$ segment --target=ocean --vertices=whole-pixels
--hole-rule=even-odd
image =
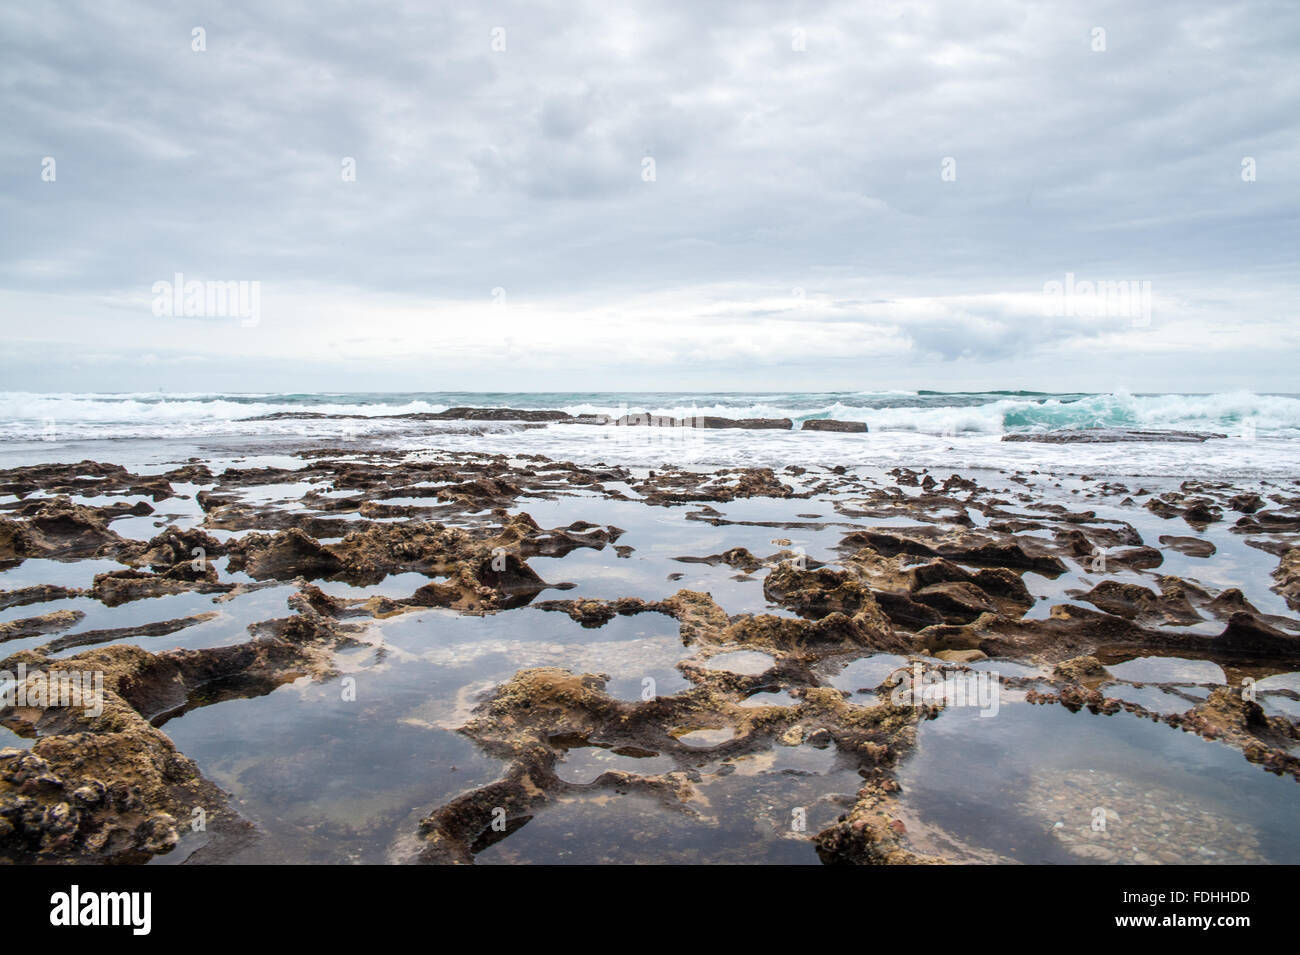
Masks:
[[[147,465],[205,452],[311,444],[381,446],[413,451],[425,448],[509,454],[538,454],[579,463],[701,466],[822,464],[1039,470],[1111,475],[1245,479],[1293,477],[1300,469],[1300,395],[1237,393],[1198,394],[866,391],[858,392],[654,392],[146,393],[0,393],[0,463],[10,465],[91,457]],[[422,421],[386,416],[441,412],[457,406],[560,410],[574,415],[648,412],[656,415],[791,418],[793,431],[622,429],[559,424],[525,426],[517,423]],[[1191,444],[1156,440],[1131,443],[1057,444],[1003,440],[1004,436],[1101,428],[1209,432],[1225,436]],[[802,421],[823,418],[866,422],[867,435],[800,432]]]

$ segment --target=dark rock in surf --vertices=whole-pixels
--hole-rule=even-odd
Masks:
[[[1065,443],[1118,443],[1141,442],[1181,443],[1202,443],[1207,440],[1227,438],[1226,434],[1207,432],[1195,432],[1172,430],[1142,430],[1115,428],[1096,428],[1079,430],[1060,430],[1036,433],[1016,433],[1003,435],[1002,440],[1012,442]]]
[[[865,433],[869,430],[865,422],[853,421],[843,421],[832,419],[811,419],[803,422],[801,430],[810,431],[849,433]]]

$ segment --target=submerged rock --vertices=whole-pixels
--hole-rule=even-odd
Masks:
[[[1200,538],[1180,536],[1161,535],[1158,542],[1185,555],[1201,558],[1207,558],[1213,556],[1217,549],[1212,542]]]

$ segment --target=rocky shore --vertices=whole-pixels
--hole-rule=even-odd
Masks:
[[[382,415],[334,414],[315,412],[277,412],[244,419],[248,421],[289,420],[345,420],[480,421],[637,427],[766,430],[791,430],[794,424],[790,418],[759,418],[737,419],[717,416],[699,415],[680,418],[643,412],[626,414],[616,417],[604,414],[576,415],[556,410],[454,407],[441,412],[418,412]],[[864,422],[848,422],[825,419],[812,419],[804,422],[801,430],[862,433],[868,430]]]
[[[458,698],[447,726],[500,769],[489,779],[420,806],[418,822],[389,836],[391,861],[466,862],[521,841],[524,828],[609,798],[640,799],[651,829],[728,828],[721,805],[772,840],[811,845],[824,863],[1006,862],[1004,850],[946,832],[912,808],[898,777],[929,722],[948,719],[952,700],[899,699],[899,688],[918,665],[945,679],[999,671],[1001,694],[1023,714],[1058,707],[1083,719],[1145,720],[1237,752],[1241,772],[1300,777],[1300,482],[1185,482],[1154,489],[1114,481],[1019,473],[980,477],[897,468],[869,476],[837,465],[703,470],[585,466],[541,457],[303,449],[297,466],[216,467],[197,459],[145,474],[97,461],[12,468],[0,474],[0,642],[13,648],[0,667],[34,687],[56,668],[103,673],[103,709],[7,705],[0,721],[20,743],[0,751],[0,858],[12,862],[141,862],[185,847],[200,809],[206,838],[191,861],[227,857],[259,839],[259,825],[168,738],[167,723],[199,709],[338,680],[361,660],[387,661],[385,627],[457,617],[570,621],[595,638],[629,620],[664,621],[680,644],[676,690],[627,698],[609,689],[624,674],[532,665]],[[1058,843],[1078,861],[1200,861],[1191,828],[1167,823],[1183,839],[1120,854],[1088,838],[1090,801],[1048,773],[1024,794],[1020,812],[1067,814]],[[699,531],[700,552],[683,536],[658,591],[587,593],[592,569],[651,561],[656,513]],[[287,588],[283,614],[244,620],[211,645],[162,649],[169,640],[212,628],[270,588]],[[1126,661],[1192,661],[1211,676],[1124,676]],[[565,770],[580,752],[618,765],[576,783]],[[1139,806],[1136,785],[1111,771],[1089,784]],[[806,829],[772,807],[774,791],[805,800]],[[764,771],[740,787],[749,768],[789,759],[828,768]],[[837,674],[880,663],[866,686],[837,686]],[[131,609],[144,620],[104,627],[86,616]],[[1235,579],[1250,554],[1267,563],[1263,581]],[[702,861],[742,858],[748,846],[738,838]],[[717,583],[708,592],[676,584],[695,569]],[[530,515],[587,511],[610,516],[554,522]],[[7,574],[27,568],[51,577],[10,587]],[[790,422],[706,422],[703,427],[790,427]],[[544,423],[560,413],[487,410]],[[851,422],[810,421],[813,430],[853,430]],[[80,584],[53,573],[91,566]],[[1220,568],[1221,548],[1241,544],[1230,565]],[[173,617],[152,607],[190,608]]]

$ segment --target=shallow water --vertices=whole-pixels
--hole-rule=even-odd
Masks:
[[[1003,707],[995,719],[981,719],[975,709],[951,708],[923,726],[916,753],[899,773],[906,803],[922,818],[971,843],[1028,864],[1092,862],[1069,851],[1057,836],[1056,824],[1091,831],[1093,809],[1123,802],[1120,824],[1108,824],[1109,837],[1095,841],[1116,853],[1115,861],[1133,861],[1134,844],[1150,849],[1155,842],[1187,863],[1300,862],[1300,805],[1294,780],[1245,769],[1240,751],[1122,713],[1109,716],[1019,704]],[[1025,795],[1038,779],[1069,780],[1061,789],[1076,788],[1079,797],[1054,807],[1046,801],[1025,803]]]

